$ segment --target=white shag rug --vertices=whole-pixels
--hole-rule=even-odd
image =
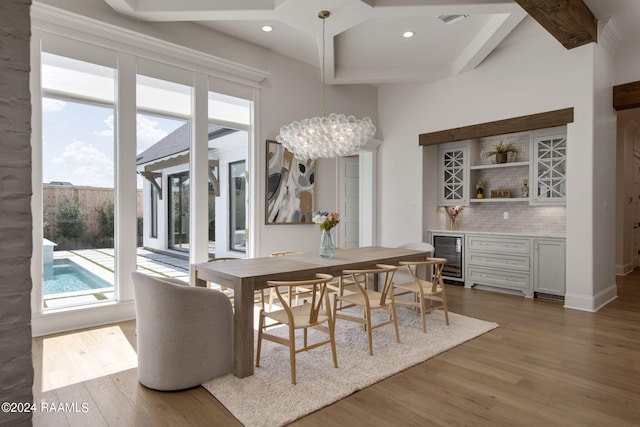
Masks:
[[[389,325],[373,330],[373,356],[369,356],[367,335],[360,324],[339,319],[336,323],[336,344],[339,369],[333,367],[330,344],[296,355],[297,385],[291,385],[289,355],[287,347],[264,340],[259,368],[255,368],[255,375],[241,379],[232,374],[203,383],[203,387],[216,397],[241,423],[248,427],[258,426],[271,427],[285,425],[351,394],[498,327],[495,323],[480,320],[449,312],[450,326],[446,325],[443,311],[439,310],[427,316],[427,334],[422,333],[420,317],[409,307],[397,307],[401,342],[397,345],[393,326]],[[324,338],[326,334],[310,329],[310,343],[316,336]],[[270,328],[270,333],[286,335],[286,328]],[[297,335],[297,342],[302,343],[302,337]]]

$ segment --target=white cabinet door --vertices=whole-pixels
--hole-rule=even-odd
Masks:
[[[534,291],[537,292],[561,296],[565,295],[565,248],[566,244],[564,239],[534,239]]]
[[[531,133],[531,138],[533,169],[532,173],[531,200],[531,205],[562,205],[566,204],[567,156],[567,145],[566,128],[553,128]]]
[[[444,144],[439,147],[439,206],[469,205],[469,151],[468,144],[458,144],[453,145],[449,144]]]

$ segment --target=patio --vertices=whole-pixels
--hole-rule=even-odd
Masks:
[[[55,251],[52,257],[56,260],[63,259],[69,259],[79,266],[113,285],[115,266],[114,248],[105,248],[103,249],[89,249],[66,251]],[[138,248],[136,261],[137,269],[149,275],[159,277],[170,277],[180,279],[189,282],[189,264],[188,260],[173,256],[150,251],[143,248]],[[50,309],[96,303],[105,300],[113,300],[115,296],[113,286],[108,288],[90,289],[46,295],[43,297],[44,307]]]

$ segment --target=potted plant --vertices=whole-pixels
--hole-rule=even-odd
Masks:
[[[492,150],[485,154],[485,157],[488,158],[495,155],[495,160],[498,164],[502,163],[506,163],[508,159],[508,154],[511,153],[518,154],[518,149],[511,143],[504,144],[501,140],[500,142],[494,145]]]

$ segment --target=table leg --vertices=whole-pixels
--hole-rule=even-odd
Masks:
[[[239,285],[234,286],[234,304],[235,308],[234,315],[234,366],[233,370],[235,375],[241,378],[253,375],[254,371],[254,284],[253,279],[249,278],[241,281]]]

